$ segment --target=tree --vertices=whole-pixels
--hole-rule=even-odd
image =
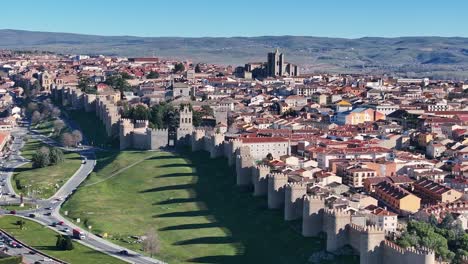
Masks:
[[[48,166],[50,163],[50,152],[49,148],[45,147],[42,147],[38,150],[32,155],[32,159],[33,167],[38,168],[42,168]]]
[[[147,75],[146,78],[149,79],[156,79],[160,77],[160,74],[159,73],[154,71],[150,71]]]
[[[55,120],[53,124],[54,126],[54,131],[55,131],[57,135],[59,135],[64,127],[65,127],[65,123],[61,120]]]
[[[56,246],[57,249],[64,250],[73,250],[74,247],[72,241],[70,237],[66,235],[61,235],[57,237]]]
[[[431,225],[435,227],[436,226],[438,225],[438,222],[436,217],[432,214],[431,214],[429,218],[429,221],[428,221]]]
[[[149,120],[149,109],[143,105],[139,104],[141,105],[138,105],[131,110],[131,118],[134,120]]]
[[[55,165],[60,163],[64,161],[64,154],[62,150],[58,148],[52,148],[50,152],[50,163],[51,165]]]
[[[126,80],[131,79],[133,79],[133,75],[132,77],[129,73],[125,72],[121,72],[120,74],[122,78]]]
[[[454,219],[451,213],[447,213],[440,224],[441,229],[442,228],[449,229],[452,227],[454,220]]]
[[[199,111],[193,111],[192,114],[192,118],[193,126],[197,127],[202,125],[203,117],[203,113]]]
[[[97,90],[93,84],[92,86],[91,80],[86,76],[80,74],[77,87],[83,92],[90,94],[96,94],[97,92]]]
[[[53,107],[52,111],[51,112],[51,116],[55,118],[58,118],[60,116],[61,112],[59,108],[57,107]]]
[[[158,104],[151,107],[150,112],[150,122],[154,128],[163,128],[163,118],[164,110],[162,106]]]
[[[268,161],[269,159],[269,161],[273,160],[273,155],[270,153],[268,153],[266,157]]]
[[[42,87],[39,81],[37,80],[35,80],[33,84],[33,89],[37,91],[39,91],[43,88]]]
[[[31,122],[32,124],[36,124],[41,121],[41,117],[42,118],[40,113],[38,112],[40,111],[35,110],[37,111],[34,111],[31,118]]]
[[[38,104],[34,102],[30,102],[27,106],[26,111],[28,115],[32,115],[30,114],[32,113],[37,110],[38,110]]]
[[[125,91],[131,91],[132,89],[129,83],[120,75],[111,75],[106,79],[105,83],[117,90],[118,90],[122,93]]]
[[[26,222],[23,220],[17,220],[16,225],[20,226],[20,229],[23,230],[25,225],[26,225]]]
[[[151,256],[152,258],[153,254],[158,254],[160,251],[160,243],[159,238],[154,228],[150,228],[146,233],[142,244],[143,248],[143,251],[150,254],[150,258]]]
[[[74,130],[72,133],[73,138],[74,142],[73,142],[74,144],[72,145],[77,145],[79,143],[83,140],[83,137],[81,131],[77,130]]]
[[[62,136],[61,140],[62,144],[66,147],[70,147],[75,145],[76,143],[75,139],[73,135],[69,133],[64,133]]]
[[[198,63],[195,67],[195,73],[201,73],[200,65]]]
[[[202,105],[201,109],[202,113],[206,116],[214,116],[214,112],[212,108],[208,105]]]
[[[174,65],[174,67],[173,72],[176,73],[182,72],[185,71],[185,67],[183,63],[178,63]]]

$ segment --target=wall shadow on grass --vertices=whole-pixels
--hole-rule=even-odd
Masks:
[[[153,205],[164,205],[180,203],[198,202],[199,200],[195,198],[173,198],[173,199],[157,202],[153,203]]]
[[[161,175],[159,176],[154,177],[157,178],[165,178],[182,177],[187,177],[195,175],[192,173],[170,173],[168,174]]]
[[[177,185],[172,185],[159,187],[147,189],[147,190],[140,191],[140,193],[157,192],[162,191],[175,190],[186,189],[190,189],[194,187],[194,184],[181,184]]]
[[[238,256],[222,255],[219,255],[215,256],[210,256],[195,258],[187,260],[187,262],[196,263],[233,263],[231,264],[239,263],[239,258]],[[259,262],[262,263],[264,262]]]
[[[211,228],[220,227],[220,224],[216,222],[211,222],[213,223],[208,223],[190,224],[185,224],[173,226],[171,226],[158,229],[161,231],[180,230],[195,229],[207,228]]]
[[[196,211],[186,211],[178,212],[166,213],[152,216],[155,217],[156,219],[156,217],[160,218],[161,217],[186,217],[205,216],[209,216],[211,212],[208,210],[200,210]]]
[[[306,263],[309,257],[315,252],[323,249],[323,244],[318,242],[319,238],[304,238],[296,227],[296,223],[284,222],[283,210],[266,210],[266,197],[253,197],[250,189],[236,187],[234,169],[228,166],[225,158],[210,159],[208,152],[191,152],[181,149],[180,154],[188,161],[198,179],[193,185],[194,195],[206,210],[183,213],[184,212],[164,214],[157,217],[167,217],[188,216],[202,212],[212,219],[216,225],[227,230],[229,235],[225,237],[205,237],[176,242],[176,245],[230,243],[236,248],[236,255],[216,255],[193,258],[185,261],[195,263],[298,263]],[[196,230],[207,226],[187,225],[165,227],[168,231],[179,228]]]
[[[179,241],[173,244],[176,245],[182,245],[201,244],[224,244],[237,242],[231,237],[199,237],[201,238],[197,238],[180,241]]]
[[[186,164],[180,163],[182,164],[167,164],[159,166],[161,168],[172,168],[187,167],[195,167],[195,165]]]

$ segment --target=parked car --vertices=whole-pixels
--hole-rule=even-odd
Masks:
[[[15,210],[11,210],[10,213],[11,214],[15,215],[16,213],[16,211]]]
[[[36,216],[36,215],[32,213],[28,215],[30,218],[35,218]]]

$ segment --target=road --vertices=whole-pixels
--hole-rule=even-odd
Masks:
[[[29,210],[23,210],[15,212],[16,215],[29,218],[46,226],[53,227],[54,230],[71,235],[71,230],[80,228],[60,215],[60,208],[66,199],[71,195],[93,170],[96,164],[96,160],[93,146],[85,146],[78,148],[68,149],[79,153],[83,161],[80,167],[74,175],[59,189],[55,195],[48,199],[40,200],[33,200],[25,197],[24,201],[36,204],[38,208]],[[28,133],[26,127],[18,127],[11,133],[15,138],[11,148],[11,152],[7,160],[4,165],[4,172],[1,173],[0,179],[0,183],[4,184],[2,192],[4,197],[0,200],[2,204],[9,203],[19,203],[19,199],[11,184],[12,171],[17,167],[27,162],[20,154],[20,150],[24,144],[23,141],[24,136]],[[163,264],[164,262],[148,257],[110,242],[86,231],[87,235],[86,239],[76,241],[80,243],[96,250],[118,258],[129,263],[144,264],[153,264],[151,263]],[[37,133],[30,132],[29,135],[32,139],[36,139],[48,144],[58,147],[62,147],[58,142]],[[0,214],[8,214],[11,212],[4,210],[0,210]],[[128,256],[118,253],[124,250],[128,251]],[[30,255],[22,255],[30,261]],[[59,223],[62,222],[62,225],[54,225],[54,223]],[[68,232],[64,232],[65,228],[68,228]],[[9,197],[5,196],[9,193]],[[14,194],[15,198],[11,197]]]

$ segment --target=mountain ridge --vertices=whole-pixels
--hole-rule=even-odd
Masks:
[[[281,36],[231,37],[152,37],[130,36],[104,36],[73,33],[32,31],[9,29],[0,29],[0,49],[29,50],[40,50],[68,54],[112,55],[121,56],[149,56],[154,55],[166,58],[188,59],[195,62],[221,63],[227,65],[242,65],[249,62],[266,60],[266,53],[278,48],[284,53],[288,61],[300,65],[303,71],[360,72],[380,73],[387,72],[393,72],[409,75],[451,75],[461,79],[468,78],[468,38],[458,37],[418,36],[396,37],[377,37],[345,38],[285,35]]]

